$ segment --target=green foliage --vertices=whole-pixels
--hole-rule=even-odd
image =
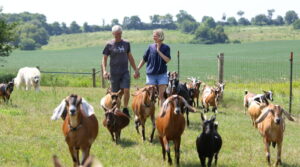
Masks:
[[[238,25],[245,25],[243,26],[251,25],[250,21],[247,19],[243,17],[241,17],[238,21]]]
[[[195,38],[190,42],[193,43],[198,43],[209,44],[220,43],[224,43],[228,42],[228,38],[224,31],[223,27],[220,25],[219,25],[215,28],[210,28],[207,23],[206,25],[205,23],[199,26],[195,33]]]
[[[293,23],[297,20],[298,20],[298,15],[295,11],[291,10],[289,11],[287,11],[285,17],[285,22],[289,25]]]
[[[227,20],[227,24],[232,26],[236,26],[238,23],[235,18],[236,17],[228,17]]]
[[[265,14],[260,14],[251,19],[251,23],[254,25],[262,26],[267,25],[271,24],[270,23],[270,20],[268,18]]]
[[[199,23],[190,21],[191,20],[184,20],[180,25],[179,27],[181,31],[185,33],[189,33],[193,34],[198,27],[199,25]]]
[[[19,46],[21,50],[34,50],[38,47],[40,47],[40,45],[36,44],[36,43],[33,39],[29,38],[22,38],[20,41]]]
[[[176,15],[177,21],[177,23],[181,24],[182,23],[186,20],[188,20],[192,22],[196,22],[196,21],[193,16],[189,14],[184,10],[180,10],[178,14]]]
[[[300,29],[300,20],[296,20],[293,24],[293,28],[296,29]]]
[[[273,24],[276,25],[284,25],[284,20],[282,16],[277,16],[277,17],[274,21],[273,19]]]
[[[14,74],[10,74],[4,73],[6,74],[0,73],[0,83],[9,83],[7,82],[12,81],[12,79],[16,77]]]
[[[70,33],[81,33],[82,32],[79,25],[75,22],[77,21],[73,21],[70,25]]]
[[[9,24],[0,16],[0,57],[9,56],[12,51],[15,47],[16,46],[12,43],[16,40],[16,34],[14,30],[16,26],[16,24],[15,23]],[[1,10],[0,13],[1,15]]]

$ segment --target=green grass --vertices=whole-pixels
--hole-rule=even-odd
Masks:
[[[252,42],[263,41],[284,40],[299,40],[300,38],[300,32],[299,30],[295,30],[292,26],[226,26],[225,28],[225,32],[228,36],[231,41],[238,40],[242,42]]]
[[[104,115],[99,106],[100,99],[104,94],[106,90],[98,88],[47,87],[41,87],[42,91],[38,93],[31,91],[27,92],[19,90],[15,90],[11,96],[12,104],[5,105],[1,102],[0,107],[0,166],[7,167],[12,167],[16,166],[21,167],[40,167],[53,166],[52,161],[52,154],[58,155],[62,163],[66,166],[72,166],[72,161],[61,130],[62,120],[54,121],[50,120],[53,110],[60,102],[62,99],[72,93],[76,93],[87,99],[94,107],[99,123],[99,133],[97,138],[91,149],[91,154],[95,156],[106,167],[112,166],[116,167],[163,166],[170,166],[162,160],[161,148],[156,131],[153,144],[148,141],[142,143],[142,138],[136,133],[133,119],[131,119],[129,126],[122,131],[121,142],[118,146],[112,141],[108,130],[102,126],[102,122]],[[218,107],[220,112],[217,116],[217,120],[219,123],[219,132],[223,139],[223,146],[219,155],[218,165],[222,167],[259,166],[267,166],[265,158],[264,147],[262,139],[257,130],[252,127],[249,115],[243,115],[242,99],[244,88],[247,87],[249,91],[258,91],[255,85],[249,84],[238,84],[228,83],[225,88],[224,103]],[[299,133],[300,105],[293,105],[293,112],[297,119],[297,122],[290,122],[286,120],[286,128],[283,146],[282,158],[283,166],[290,167],[300,165],[298,158],[300,151]],[[200,162],[197,156],[195,144],[196,137],[201,133],[200,122],[200,113],[190,114],[191,126],[185,130],[182,136],[181,147],[181,157],[180,162],[182,167],[200,166]],[[285,90],[281,93],[275,94],[275,104],[279,104],[288,109],[287,99],[289,94]],[[286,85],[280,83],[274,84],[273,90],[277,92]],[[146,129],[146,137],[149,137],[151,126],[150,120],[148,119]],[[271,147],[271,159],[273,163],[275,162],[276,150]],[[298,87],[295,91],[295,99],[300,99],[300,90]],[[174,161],[174,154],[173,145],[172,143],[171,156]],[[269,84],[261,84],[262,88],[269,88]]]
[[[300,49],[300,40],[294,40],[292,41],[279,41],[257,42],[237,44],[200,45],[192,44],[170,44],[172,61],[168,65],[168,71],[177,71],[177,51],[180,51],[180,75],[182,80],[192,76],[197,77],[205,82],[214,80],[215,81],[217,77],[217,55],[222,51],[225,55],[224,76],[225,82],[247,82],[251,81],[260,82],[269,82],[276,81],[285,82],[289,80],[289,62],[290,52],[294,50],[294,79],[300,79],[300,61],[299,57]],[[102,56],[103,45],[98,47],[63,50],[14,51],[10,57],[3,58],[6,62],[0,68],[1,73],[12,73],[16,74],[18,69],[25,66],[39,66],[42,71],[57,71],[80,72],[92,72],[92,68],[100,69],[100,64]],[[132,44],[132,51],[137,64],[141,59],[148,45],[149,44]],[[141,71],[142,77],[138,82],[145,82],[145,66]],[[65,77],[60,74],[55,74],[56,77]],[[92,76],[86,76],[90,78]]]

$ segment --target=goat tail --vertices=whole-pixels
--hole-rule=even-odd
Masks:
[[[244,91],[246,96],[248,94],[248,90],[247,90]]]
[[[277,142],[272,142],[273,149],[274,147],[275,149],[276,143]]]

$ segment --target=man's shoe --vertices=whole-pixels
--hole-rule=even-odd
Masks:
[[[123,111],[121,111],[130,117],[129,111],[128,108],[123,108]]]

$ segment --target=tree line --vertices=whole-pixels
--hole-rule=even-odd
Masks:
[[[118,19],[113,19],[110,24],[105,24],[104,20],[102,21],[102,25],[89,25],[86,21],[81,27],[75,20],[69,25],[63,22],[62,23],[56,22],[48,24],[47,21],[46,16],[42,14],[25,12],[16,14],[2,13],[2,9],[0,9],[0,26],[7,25],[10,33],[12,33],[12,29],[14,29],[15,35],[14,34],[15,40],[9,43],[11,47],[16,46],[23,50],[33,50],[47,44],[50,36],[66,34],[71,34],[104,31],[110,31],[112,26],[117,25],[122,25],[123,29],[132,30],[149,30],[159,28],[174,30],[179,30],[185,33],[195,34],[195,36],[191,43],[200,43],[209,44],[230,42],[224,31],[224,26],[245,26],[254,25],[259,26],[272,25],[276,26],[293,24],[295,29],[300,29],[300,21],[296,12],[292,10],[286,12],[285,16],[278,16],[273,19],[274,9],[267,10],[267,14],[259,14],[249,20],[242,16],[246,13],[242,11],[237,11],[238,18],[232,17],[228,17],[224,13],[220,21],[215,21],[211,16],[204,16],[200,22],[197,22],[195,18],[184,10],[180,10],[178,14],[176,14],[176,22],[171,14],[150,16],[150,23],[143,22],[137,15],[128,17],[126,15],[121,23]],[[13,38],[11,34],[9,38]]]

